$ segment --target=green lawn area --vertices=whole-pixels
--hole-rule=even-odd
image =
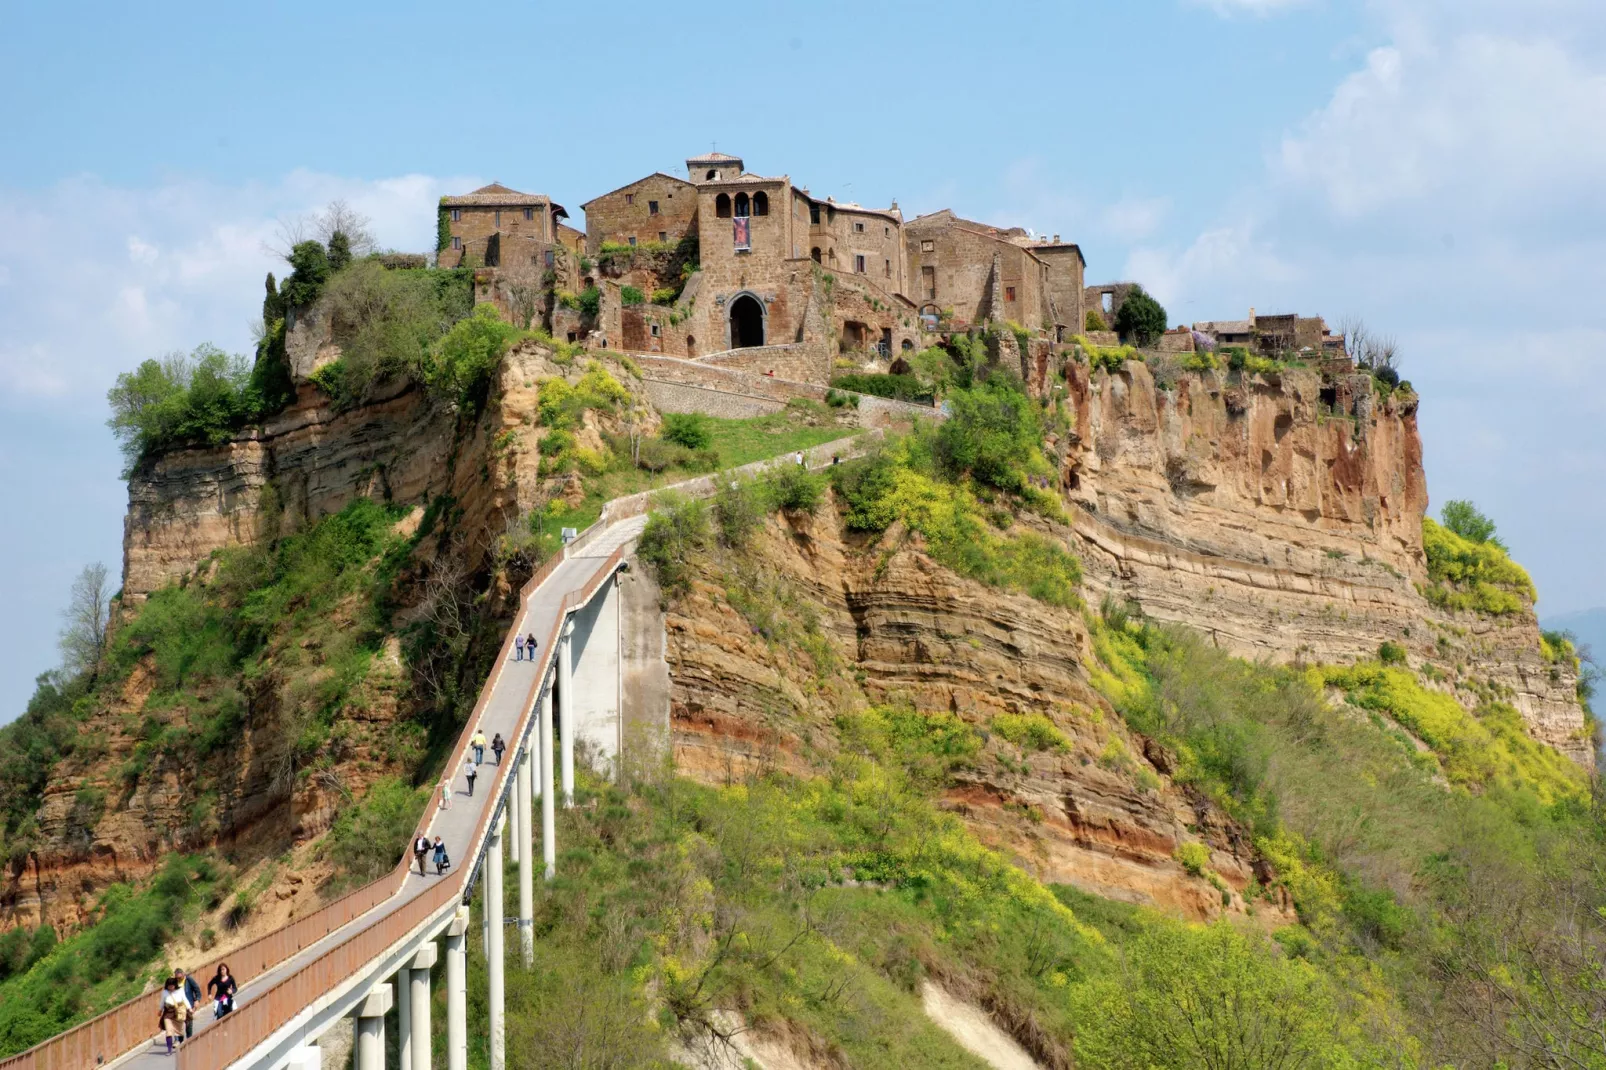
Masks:
[[[620,463],[601,474],[584,478],[585,499],[572,507],[555,501],[539,522],[543,556],[557,551],[564,526],[582,531],[599,519],[603,506],[612,499],[681,482],[712,471],[728,469],[856,435],[860,430],[833,411],[797,405],[768,416],[740,419],[706,417],[711,446],[719,462],[711,467],[676,467],[655,473]]]

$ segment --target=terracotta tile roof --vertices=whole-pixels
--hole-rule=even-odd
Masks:
[[[550,198],[545,195],[520,192],[494,182],[465,195],[444,197],[441,203],[447,207],[482,206],[538,206],[550,204]]]

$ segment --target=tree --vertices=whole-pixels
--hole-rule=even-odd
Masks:
[[[65,669],[72,675],[94,675],[105,650],[109,612],[109,595],[106,566],[97,562],[84,567],[73,584],[68,603],[63,612],[64,626],[60,634],[59,643]]]
[[[332,247],[336,234],[343,235],[352,253],[357,256],[365,256],[377,250],[378,244],[371,230],[372,223],[370,218],[355,211],[341,198],[330,202],[325,209],[313,222],[314,231],[326,246]]]
[[[1164,922],[1138,937],[1127,948],[1121,973],[1084,984],[1072,993],[1080,1026],[1076,1042],[1078,1065],[1122,1070],[1249,1067],[1281,1070],[1347,1064],[1332,996],[1316,969],[1304,961],[1283,959],[1263,935],[1240,932],[1224,921],[1201,930]]]
[[[1468,541],[1482,544],[1486,543],[1505,549],[1505,545],[1496,537],[1496,524],[1468,500],[1450,500],[1440,509],[1443,526]]]
[[[266,274],[265,285],[265,294],[262,311],[262,320],[265,333],[271,331],[275,322],[283,318],[284,312],[284,304],[277,287],[274,274],[270,272]]]
[[[336,230],[330,237],[327,244],[329,269],[331,274],[339,271],[352,261],[353,255],[350,240],[344,231]]]
[[[1129,339],[1141,347],[1149,346],[1165,332],[1168,320],[1163,306],[1139,286],[1135,286],[1124,299],[1117,313],[1115,325],[1116,329],[1124,339]]]
[[[331,272],[328,253],[324,245],[315,240],[306,240],[296,244],[285,257],[293,269],[293,273],[285,280],[279,291],[284,308],[303,308],[312,304],[320,294]]]

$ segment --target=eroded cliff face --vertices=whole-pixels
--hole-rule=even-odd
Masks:
[[[1091,592],[1136,601],[1150,616],[1200,629],[1237,654],[1286,661],[1342,662],[1374,656],[1384,640],[1404,645],[1414,664],[1431,663],[1447,674],[1445,685],[1472,707],[1486,688],[1521,711],[1535,736],[1589,767],[1594,762],[1571,671],[1544,663],[1533,611],[1496,617],[1439,610],[1418,592],[1428,579],[1420,525],[1428,504],[1414,394],[1377,401],[1369,374],[1324,376],[1312,369],[1249,377],[1223,372],[1183,373],[1170,389],[1160,389],[1145,364],[1130,361],[1116,374],[1068,364],[1067,394],[1075,413],[1075,430],[1063,449],[1063,479]]]
[[[688,596],[672,602],[664,617],[672,687],[671,726],[677,768],[707,781],[724,782],[770,768],[817,776],[836,743],[835,717],[870,704],[906,703],[925,711],[950,711],[986,734],[996,714],[1041,713],[1070,740],[1069,750],[1024,751],[992,732],[979,759],[956,774],[943,799],[971,828],[1043,880],[1070,883],[1107,897],[1162,906],[1199,919],[1245,909],[1242,892],[1256,876],[1257,859],[1245,836],[1213,807],[1169,782],[1167,756],[1130,733],[1087,680],[1095,660],[1082,615],[963,579],[932,561],[914,540],[895,553],[870,552],[841,530],[834,508],[823,507],[816,517],[771,525],[752,552],[758,570],[710,566]],[[769,639],[732,605],[732,586],[787,608],[794,619],[817,619],[821,645]],[[1188,874],[1174,857],[1178,844],[1198,840],[1210,846],[1212,864],[1231,890],[1229,904],[1208,881]],[[1268,921],[1286,915],[1287,906],[1259,902],[1255,909]],[[892,531],[882,546],[898,546],[902,536]]]
[[[409,384],[383,384],[365,404],[337,413],[305,377],[340,351],[299,323],[301,356],[291,347],[299,389],[297,403],[261,427],[217,448],[170,451],[142,468],[129,481],[130,506],[125,522],[124,599],[133,604],[173,581],[205,582],[214,550],[296,530],[363,497],[415,507],[399,524],[405,532],[417,527],[426,500],[450,494],[456,514],[452,529],[470,570],[477,569],[488,547],[554,485],[539,476],[538,381],[583,370],[559,366],[539,345],[522,344],[508,355],[487,408],[468,420]],[[151,673],[138,665],[114,699],[102,702],[82,725],[80,746],[53,771],[35,819],[34,850],[12,861],[0,897],[8,922],[76,927],[105,884],[148,876],[166,852],[222,846],[240,857],[272,856],[327,832],[339,807],[383,776],[411,772],[408,755],[396,753],[393,727],[413,715],[417,703],[395,638],[390,639],[341,713],[338,742],[342,755],[338,778],[299,774],[291,759],[291,709],[299,699],[298,683],[273,671],[241,687],[246,711],[237,740],[204,772],[158,755],[136,773],[129,772],[143,735]],[[595,412],[575,435],[582,445],[601,445]],[[180,707],[156,714],[172,727],[189,728],[189,711]],[[104,805],[86,811],[84,799],[104,799]]]

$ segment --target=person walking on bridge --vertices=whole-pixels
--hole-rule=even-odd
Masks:
[[[159,1028],[165,1039],[167,1054],[173,1055],[175,1041],[181,1045],[184,1039],[182,1022],[186,1014],[186,1004],[177,979],[170,976],[163,983],[163,994],[159,1008]]]
[[[522,661],[525,644],[523,636],[515,634],[515,661]]]
[[[474,751],[474,759],[477,764],[483,764],[483,756],[487,741],[482,729],[477,727],[475,732],[470,741],[472,747]]]
[[[492,739],[491,746],[495,759],[497,765],[500,765],[502,756],[506,748],[506,744],[500,733],[496,733]]]
[[[437,835],[434,840],[433,849],[433,858],[438,875],[443,874],[446,869],[450,867],[450,862],[445,845],[441,837]]]
[[[413,852],[421,876],[426,875],[425,866],[426,855],[430,852],[432,845],[430,839],[424,831],[420,831],[413,843]]]
[[[474,788],[475,780],[478,774],[478,765],[472,756],[466,756],[464,766],[464,772],[467,782],[467,793],[471,798],[474,793]]]
[[[184,998],[186,1006],[185,1023],[185,1039],[193,1036],[195,1009],[201,1001],[202,993],[198,982],[182,968],[175,968],[174,978],[179,984],[179,989]]]
[[[207,984],[207,992],[215,999],[215,1017],[220,1019],[232,1011],[237,990],[237,984],[227,964],[220,964],[213,979]]]
[[[532,630],[527,636],[525,642],[529,654],[529,658],[532,662],[536,660],[537,641],[535,635]]]

